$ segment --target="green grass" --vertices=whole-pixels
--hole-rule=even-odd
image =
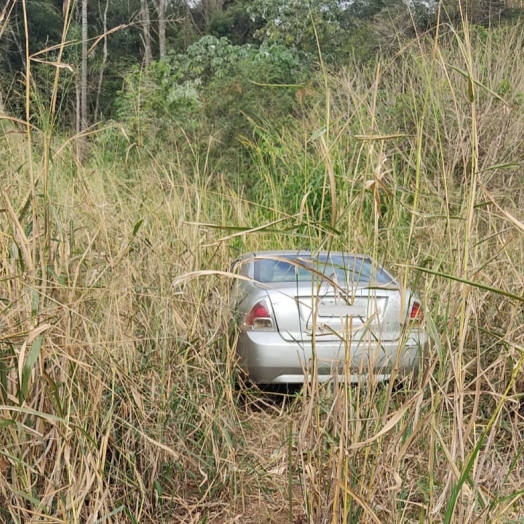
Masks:
[[[171,143],[152,156],[129,143],[128,154],[112,157],[105,141],[93,139],[88,162],[78,162],[71,138],[3,122],[1,163],[4,181],[0,217],[0,522],[189,522],[436,523],[515,522],[522,518],[522,384],[522,261],[524,253],[522,203],[524,61],[522,32],[517,28],[441,33],[437,42],[421,39],[372,68],[354,67],[326,76],[309,98],[307,112],[282,129],[275,121],[259,127],[256,140],[245,143],[254,161],[250,194],[235,190],[229,178],[198,157],[191,143]],[[292,246],[372,253],[405,283],[420,289],[432,342],[429,367],[414,387],[398,391],[390,385],[313,385],[279,403],[255,390],[238,391],[229,302],[230,279],[221,274],[241,251]]]

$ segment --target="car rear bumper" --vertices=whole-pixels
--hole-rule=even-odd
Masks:
[[[314,379],[321,382],[329,380],[335,376],[344,381],[355,382],[367,378],[371,372],[375,381],[388,380],[393,372],[402,375],[417,373],[427,352],[428,339],[426,333],[419,331],[412,332],[402,341],[390,341],[364,340],[347,342],[339,341],[316,343],[309,341],[287,342],[276,332],[252,331],[241,331],[237,347],[240,365],[253,382],[263,384],[300,383]]]

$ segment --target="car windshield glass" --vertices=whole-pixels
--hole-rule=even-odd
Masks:
[[[275,254],[274,258],[261,258],[254,261],[254,279],[262,283],[276,282],[309,282],[320,278],[324,276],[340,285],[348,283],[366,283],[389,284],[393,282],[392,277],[381,267],[372,263],[371,259],[350,255],[323,255],[313,258],[307,256],[293,255],[279,255]]]

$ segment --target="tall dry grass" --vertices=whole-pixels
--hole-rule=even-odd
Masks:
[[[146,151],[113,160],[94,142],[89,163],[80,166],[68,141],[48,130],[21,128],[4,120],[0,161],[4,172],[0,221],[0,522],[311,522],[315,523],[420,522],[519,522],[523,519],[522,302],[523,223],[522,208],[522,107],[524,92],[523,35],[518,27],[489,32],[443,30],[436,40],[422,39],[405,46],[402,52],[370,69],[353,67],[325,78],[325,87],[294,126],[259,128],[257,143],[247,143],[255,162],[252,177],[259,196],[252,202],[233,190],[212,169],[171,148],[151,158]],[[432,343],[429,366],[414,387],[397,390],[391,385],[312,385],[278,402],[254,389],[237,390],[228,277],[197,275],[200,270],[225,270],[240,251],[290,246],[335,248],[370,253],[390,267],[401,280],[420,289]]]

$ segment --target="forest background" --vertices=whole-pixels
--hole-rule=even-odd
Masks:
[[[4,0],[0,8],[0,522],[183,522],[288,523],[521,522],[524,515],[523,301],[524,205],[524,31],[522,2],[497,0],[403,2],[399,0],[309,1],[289,0],[170,2],[163,0],[94,1]],[[243,384],[236,367],[228,269],[240,252],[278,248],[332,249],[368,253],[421,293],[431,348],[425,372],[403,388],[366,382],[353,386],[313,384],[276,397]]]

